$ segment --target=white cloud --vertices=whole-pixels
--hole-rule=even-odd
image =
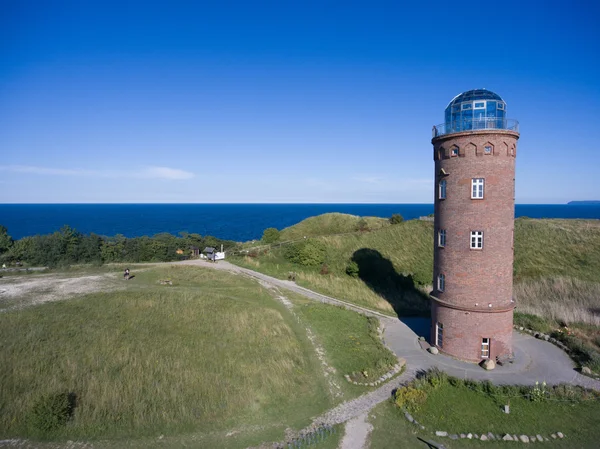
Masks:
[[[141,170],[137,173],[138,176],[143,178],[162,179],[175,179],[177,180],[194,178],[194,174],[183,170],[165,167],[148,167]]]
[[[130,170],[104,170],[70,169],[17,165],[0,165],[0,171],[5,171],[17,173],[22,173],[38,175],[65,176],[84,176],[114,178],[131,178],[160,179],[177,180],[190,179],[194,177],[194,173],[174,168],[150,166],[151,167],[133,168]]]

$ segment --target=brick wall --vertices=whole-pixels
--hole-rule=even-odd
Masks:
[[[457,133],[439,137],[433,139],[436,181],[435,196],[435,209],[434,290],[432,295],[440,300],[432,309],[432,328],[439,320],[447,331],[444,337],[444,351],[454,356],[468,360],[479,360],[481,353],[481,337],[491,338],[493,355],[506,355],[511,353],[513,268],[514,201],[514,185],[517,133],[503,130],[485,130]],[[472,178],[484,178],[484,199],[471,199]],[[470,249],[471,231],[483,231],[483,249]],[[446,243],[444,248],[438,247],[438,232],[441,228],[446,230]],[[438,184],[443,178],[446,182],[446,199],[439,199]],[[437,290],[437,278],[440,273],[445,275],[445,287],[443,292]],[[485,146],[491,147],[491,153],[486,155]],[[432,343],[436,333],[432,332]],[[454,157],[453,147],[457,149]]]

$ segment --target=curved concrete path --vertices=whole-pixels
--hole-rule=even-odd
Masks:
[[[341,305],[367,315],[377,316],[385,327],[384,338],[386,343],[396,355],[405,359],[412,374],[436,367],[455,377],[472,379],[481,381],[488,380],[496,384],[509,384],[532,385],[537,381],[551,385],[566,383],[600,390],[600,381],[582,375],[575,371],[573,362],[565,352],[548,342],[515,331],[513,335],[513,346],[515,354],[515,363],[499,366],[494,371],[485,371],[476,364],[457,360],[441,354],[433,355],[422,349],[418,342],[418,336],[405,324],[400,320],[350,303],[323,295],[297,285],[293,282],[278,279],[255,271],[237,266],[225,261],[214,263],[198,260],[192,260],[179,263],[218,269],[246,275],[280,288],[286,289],[320,302]]]

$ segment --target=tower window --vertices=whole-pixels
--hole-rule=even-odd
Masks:
[[[472,104],[470,103],[463,103],[462,106],[462,110],[467,110],[472,108]]]
[[[493,148],[490,146],[485,146],[484,149],[484,154],[488,155],[492,154]]]
[[[438,322],[437,324],[436,322],[436,345],[441,348],[443,347],[443,324]]]
[[[456,147],[455,147],[451,149],[451,156],[453,157],[458,156],[459,152],[459,149]]]
[[[470,247],[472,249],[482,249],[483,247],[483,231],[471,231],[470,236],[471,234]]]
[[[439,183],[439,199],[446,199],[446,180],[441,180]]]
[[[474,108],[477,109],[484,109],[485,107],[485,102],[475,102],[474,104]]]
[[[500,102],[498,102],[497,107],[497,109],[502,110],[504,109],[504,103]]]
[[[482,338],[481,351],[481,357],[486,359],[490,357],[490,339],[488,338]]]
[[[441,247],[445,247],[446,245],[446,231],[445,229],[441,229],[438,233],[438,246]]]
[[[473,178],[472,181],[472,191],[471,198],[474,199],[483,199],[484,197],[484,178]]]
[[[437,284],[437,288],[439,292],[443,292],[445,288],[445,276],[444,274],[440,274],[438,275]]]

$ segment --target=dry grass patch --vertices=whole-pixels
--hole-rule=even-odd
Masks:
[[[583,323],[600,326],[600,283],[584,281],[573,278],[557,277],[559,278],[533,280],[517,283],[513,290],[518,302],[518,308],[520,312],[539,316],[566,323]]]

